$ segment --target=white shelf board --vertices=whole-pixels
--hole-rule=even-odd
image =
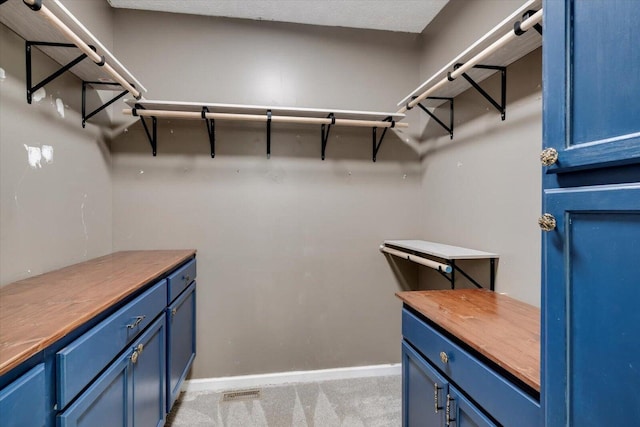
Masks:
[[[266,114],[266,110],[271,110],[273,115],[279,115],[303,117],[325,117],[332,113],[338,119],[382,120],[390,116],[396,121],[403,119],[406,115],[397,113],[348,110],[305,108],[278,106],[268,106],[214,103],[202,102],[179,102],[175,101],[143,100],[128,99],[124,102],[131,107],[138,104],[149,110],[163,110],[172,111],[201,112],[203,107],[207,107],[211,113],[254,114]]]
[[[435,257],[449,260],[464,259],[482,259],[499,258],[498,254],[481,251],[438,243],[419,240],[385,240],[384,245],[417,252]]]
[[[11,0],[0,5],[0,22],[5,25],[25,40],[35,42],[70,43],[42,14],[32,10],[20,0]],[[135,84],[136,88],[143,92],[147,91],[132,74],[119,62],[109,50],[104,47],[96,37],[92,34],[72,15],[64,7],[58,0],[44,0],[42,4],[52,12],[80,38],[86,43],[95,47],[98,54],[104,56],[107,63],[128,81]],[[90,59],[86,58],[68,71],[85,81],[92,81],[115,82],[112,78]],[[42,52],[60,64],[65,65],[82,54],[79,49],[58,47],[36,46]],[[35,84],[44,77],[34,67],[33,72]],[[105,88],[95,87],[100,90]]]
[[[499,24],[451,61],[440,70],[414,90],[396,105],[403,106],[414,96],[419,95],[446,77],[448,72],[454,71],[454,65],[458,63],[464,63],[486,48],[513,29],[515,21],[522,21],[522,15],[529,10],[539,10],[542,6],[542,0],[530,0],[506,18]],[[536,30],[532,28],[504,47],[482,61],[482,65],[501,66],[507,66],[528,54],[542,45],[542,37]],[[459,77],[431,95],[432,96],[453,98],[472,87],[464,78]],[[479,69],[473,68],[466,73],[478,83],[479,83],[498,71],[493,70]],[[445,101],[439,100],[432,100],[430,104],[439,105]]]

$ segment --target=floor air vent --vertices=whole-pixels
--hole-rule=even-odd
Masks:
[[[260,399],[261,393],[260,389],[253,389],[249,390],[244,390],[236,391],[224,392],[222,396],[222,401],[225,402],[244,400],[249,400]]]

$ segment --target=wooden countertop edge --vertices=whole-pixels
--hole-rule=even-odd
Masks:
[[[118,294],[112,298],[104,301],[101,305],[81,316],[76,317],[74,321],[64,325],[56,332],[40,339],[34,345],[27,347],[19,353],[12,357],[1,361],[0,366],[0,377],[58,341],[74,330],[79,326],[94,318],[109,308],[125,299],[146,285],[161,277],[189,259],[195,256],[197,252],[195,249],[184,250],[184,255],[178,258],[173,262],[154,274],[148,276],[139,280],[124,292]],[[145,251],[121,251],[124,252],[147,252]],[[45,272],[42,276],[49,274]],[[109,255],[113,255],[119,252],[116,252]]]
[[[446,326],[435,320],[419,306],[404,298],[403,293],[420,292],[431,292],[429,291],[405,291],[403,292],[397,292],[396,295],[402,302],[421,314],[446,331],[459,339],[487,359],[494,363],[537,392],[541,389],[539,376],[540,372],[535,373],[528,369],[522,369],[506,362],[477,344],[460,338]],[[487,290],[474,290],[472,291],[490,292],[495,295],[499,295]],[[445,291],[435,291],[438,292],[456,292],[456,290],[447,290]]]

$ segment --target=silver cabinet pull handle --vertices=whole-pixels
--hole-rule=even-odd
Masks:
[[[435,413],[437,414],[440,409],[442,409],[443,408],[439,406],[439,395],[438,391],[441,390],[437,383],[434,383],[434,403]]]
[[[137,327],[145,318],[147,316],[143,315],[139,315],[141,316],[136,316],[134,321],[133,322],[133,323],[127,325],[128,330],[129,329],[133,329]]]
[[[446,420],[446,425],[449,426],[451,422],[456,422],[455,418],[451,418],[451,403],[454,399],[448,394],[447,393],[446,404],[445,416]]]

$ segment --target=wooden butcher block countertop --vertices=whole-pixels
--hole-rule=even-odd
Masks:
[[[406,304],[455,337],[535,390],[540,392],[540,309],[503,295],[486,290],[462,289],[461,290],[415,291],[400,292],[396,295]]]
[[[125,251],[115,253],[13,283],[0,288],[0,375],[4,374],[32,356],[43,350],[86,322],[195,255],[195,250],[156,250],[152,251]]]

